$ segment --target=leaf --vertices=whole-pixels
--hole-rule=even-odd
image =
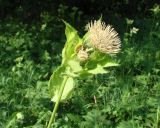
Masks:
[[[104,128],[105,125],[107,128],[109,127],[107,127],[108,125],[108,120],[106,120],[106,117],[103,113],[102,115],[102,111],[101,111],[94,109],[88,112],[87,113],[84,117],[83,115],[84,121],[83,120],[80,124],[80,128]]]
[[[147,99],[147,104],[150,106],[154,106],[152,107],[156,106],[160,106],[160,97],[151,97],[151,96]]]
[[[135,82],[136,82],[143,85],[147,85],[149,81],[149,76],[147,75],[138,75],[134,77]]]
[[[68,63],[68,64],[71,68],[73,72],[80,72],[82,70],[82,66],[80,66],[80,62],[75,60],[70,60]]]
[[[119,128],[142,128],[139,123],[133,120],[128,120],[130,121],[124,121],[120,122],[118,126],[116,127]]]
[[[55,93],[54,91],[55,91],[57,87],[60,88],[59,86],[61,85],[63,80],[63,76],[62,76],[61,72],[64,72],[65,71],[64,67],[61,66],[59,67],[55,70],[51,76],[49,82],[49,86],[48,84],[49,87],[50,95],[52,98]]]
[[[109,62],[104,65],[102,66],[105,67],[109,67],[118,66],[120,65],[114,62]]]
[[[95,75],[96,74],[102,74],[110,72],[108,71],[107,71],[103,68],[114,67],[112,66],[116,66],[120,65],[116,63],[111,60],[111,57],[106,54],[97,52],[96,50],[93,54],[91,54],[90,60],[86,63],[85,68],[87,69],[85,69],[87,72]]]
[[[62,52],[62,56],[63,60],[62,59],[62,64],[67,60],[71,59],[71,57],[75,54],[74,50],[75,52],[75,48],[77,45],[82,43],[82,39],[80,39],[76,30],[70,25],[66,22],[64,20],[64,22],[66,26],[65,32],[66,38],[67,39],[66,43]]]
[[[94,74],[101,74],[108,73],[108,71],[104,69],[101,65],[97,65],[97,67],[92,70],[88,70],[89,73]]]
[[[69,77],[67,80],[67,81],[62,94],[61,101],[66,100],[70,95],[73,89],[75,84],[74,85],[74,81],[72,77]],[[58,98],[59,94],[59,90],[57,89],[55,90],[55,94],[52,98],[52,101],[56,102]]]
[[[100,66],[106,67],[115,66],[116,65],[113,61],[112,63],[111,57],[107,54],[101,53],[97,51],[94,51],[90,56],[90,60],[86,63],[85,67],[88,69],[92,69],[97,67],[97,64],[102,65]]]
[[[57,99],[59,94],[59,91],[61,87],[64,80],[64,75],[63,75],[66,71],[66,67],[62,66],[60,66],[52,75],[49,81],[49,87],[50,95],[52,99],[52,101],[56,102]],[[74,85],[75,85],[72,77],[69,77],[67,80],[62,96],[60,101],[66,100],[69,96],[74,87]]]
[[[79,78],[84,78],[92,76],[93,74],[88,72],[88,70],[82,70],[79,75],[81,77]]]

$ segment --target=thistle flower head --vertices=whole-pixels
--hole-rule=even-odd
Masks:
[[[97,49],[101,52],[104,53],[110,53],[108,54],[117,53],[120,51],[121,42],[119,36],[118,38],[118,33],[109,25],[106,26],[105,23],[99,20],[98,21],[90,22],[86,27],[86,28],[88,31],[88,39],[92,46],[93,47]]]

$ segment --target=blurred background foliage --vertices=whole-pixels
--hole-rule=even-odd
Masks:
[[[84,34],[84,26],[91,20],[99,19],[100,15],[107,24],[111,24],[118,32],[122,41],[122,50],[117,56],[117,60],[121,65],[115,69],[111,68],[111,72],[106,75],[99,75],[86,79],[78,81],[72,98],[68,101],[60,105],[59,112],[57,116],[57,120],[53,127],[56,128],[74,128],[78,127],[83,128],[160,128],[160,0],[73,0],[38,0],[0,0],[0,127],[5,128],[45,128],[48,121],[54,104],[50,101],[47,83],[51,74],[54,70],[61,62],[61,51],[65,43],[64,26],[61,19],[65,20],[78,29],[81,36]]]

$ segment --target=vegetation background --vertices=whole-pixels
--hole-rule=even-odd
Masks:
[[[65,36],[64,31],[65,27],[61,20],[65,20],[80,31],[80,35],[84,35],[84,26],[91,20],[97,20],[102,15],[103,19],[107,24],[111,24],[120,35],[122,43],[122,50],[117,56],[117,60],[120,66],[115,69],[111,69],[110,73],[106,75],[97,75],[78,82],[71,99],[60,105],[56,122],[53,127],[56,128],[160,128],[160,0],[82,0],[21,0],[0,0],[0,128],[45,128],[48,122],[54,105],[50,100],[48,88],[47,84],[50,76],[54,70],[61,62],[61,51],[65,42]]]

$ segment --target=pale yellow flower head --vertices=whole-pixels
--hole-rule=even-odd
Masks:
[[[121,42],[117,32],[109,25],[106,26],[105,23],[100,20],[92,22],[90,22],[86,27],[86,28],[88,31],[88,40],[91,44],[91,46],[99,50],[100,52],[105,53],[111,54],[118,53],[120,50]]]

